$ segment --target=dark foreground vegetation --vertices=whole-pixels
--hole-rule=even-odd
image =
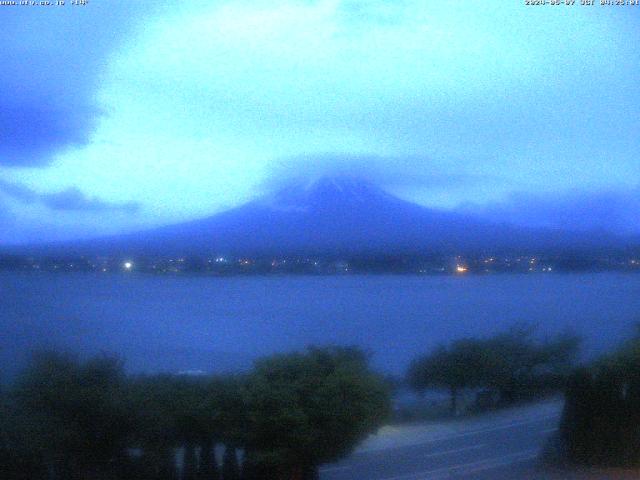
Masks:
[[[45,352],[38,354],[11,387],[0,392],[0,480],[316,480],[319,465],[340,459],[390,417],[389,384],[370,370],[366,355],[356,348],[310,348],[304,353],[280,354],[257,361],[252,371],[241,375],[213,376],[166,375],[144,376],[126,375],[121,361],[104,355],[83,362],[64,354]],[[459,397],[462,392],[475,392],[475,411],[507,406],[565,390],[566,400],[559,436],[563,457],[574,463],[596,466],[640,466],[640,333],[616,352],[587,367],[574,370],[580,340],[569,334],[545,339],[536,338],[532,329],[522,327],[482,339],[462,339],[441,347],[413,362],[406,379],[418,392],[430,388],[448,389],[453,414],[460,413]]]
[[[446,346],[441,346],[434,351],[412,362],[407,375],[408,384],[419,393],[429,388],[447,389],[450,396],[450,410],[453,415],[460,412],[458,401],[461,392],[476,390],[476,400],[473,406],[476,410],[485,410],[496,407],[506,406],[563,390],[579,351],[579,338],[569,333],[545,340],[536,339],[533,328],[520,326],[491,337],[480,339],[471,338],[458,340]]]
[[[221,377],[157,376],[134,377],[125,375],[120,361],[105,356],[81,363],[70,356],[53,353],[39,354],[13,386],[0,396],[0,477],[4,480],[108,480],[125,479],[148,480],[309,480],[318,478],[317,465],[342,458],[386,419],[389,409],[389,396],[384,382],[368,368],[366,356],[355,348],[311,348],[306,353],[282,354],[258,361],[252,371],[246,375]]]
[[[640,467],[640,329],[635,337],[616,352],[601,359],[589,367],[577,370],[571,377],[567,391],[560,434],[565,456],[571,462],[583,465],[613,467]]]

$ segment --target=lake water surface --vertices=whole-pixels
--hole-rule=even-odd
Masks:
[[[255,357],[278,351],[299,349],[311,344],[355,344],[371,350],[374,366],[388,372],[401,373],[414,356],[452,338],[489,335],[522,321],[537,324],[539,334],[552,334],[569,329],[584,336],[586,354],[593,355],[613,346],[634,332],[634,324],[640,321],[640,275],[611,273],[579,274],[459,276],[308,276],[233,277],[227,278],[81,274],[4,274],[0,275],[0,359],[5,377],[19,367],[34,348],[60,348],[90,355],[103,351],[122,355],[130,371],[224,371],[247,367]]]

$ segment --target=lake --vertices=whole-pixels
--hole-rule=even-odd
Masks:
[[[521,322],[533,323],[542,336],[570,330],[585,337],[584,350],[589,356],[602,352],[629,336],[640,319],[640,275],[615,273],[463,276],[336,276],[200,277],[91,274],[25,274],[1,273],[0,278],[0,356],[5,376],[9,376],[22,364],[34,348],[56,348],[75,351],[84,356],[106,351],[122,356],[129,371],[226,371],[247,368],[257,356],[303,348],[310,344],[356,344],[371,351],[373,364],[384,372],[401,373],[413,357],[448,340],[466,336],[484,336]]]

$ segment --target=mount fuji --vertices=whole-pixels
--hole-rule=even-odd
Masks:
[[[396,253],[456,252],[512,250],[544,250],[560,248],[607,247],[619,244],[619,237],[603,234],[596,236],[550,229],[530,229],[504,224],[493,224],[470,215],[427,208],[401,199],[366,181],[351,177],[325,177],[310,183],[293,185],[230,210],[202,219],[130,234],[91,240],[69,246],[75,253],[135,253],[171,255],[206,255],[219,253],[265,255],[309,254],[314,255]]]

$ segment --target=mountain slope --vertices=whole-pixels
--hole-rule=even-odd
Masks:
[[[324,178],[310,184],[291,186],[271,195],[208,218],[117,237],[105,238],[74,245],[72,249],[77,252],[168,254],[199,255],[222,253],[253,254],[305,254],[392,253],[460,252],[473,250],[542,249],[574,247],[610,246],[618,242],[616,238],[604,235],[594,239],[583,234],[550,230],[528,229],[506,225],[497,225],[481,221],[471,216],[426,208],[400,199],[367,182],[352,178]]]

